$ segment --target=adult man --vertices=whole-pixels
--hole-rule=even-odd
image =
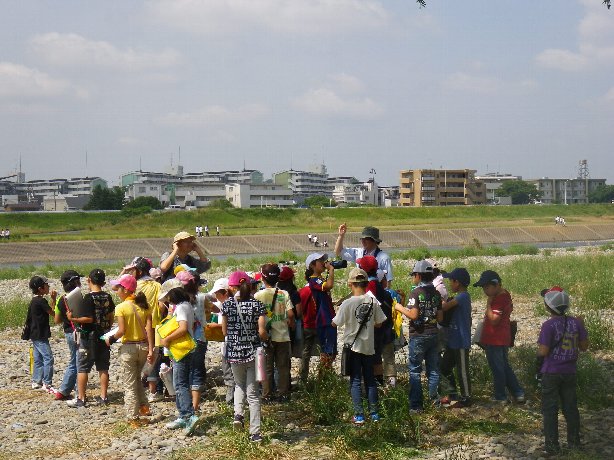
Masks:
[[[341,256],[342,259],[352,262],[356,262],[356,260],[368,255],[374,256],[378,262],[378,268],[386,272],[386,278],[389,284],[393,279],[392,266],[389,255],[380,249],[379,245],[382,241],[379,236],[379,229],[375,227],[369,226],[363,228],[360,239],[362,244],[362,248],[347,248],[343,246],[343,242],[347,229],[346,222],[339,226],[339,234],[335,246],[335,253],[337,257]]]
[[[161,257],[160,268],[162,271],[162,282],[174,277],[174,268],[179,265],[184,264],[195,269],[198,274],[204,273],[211,267],[211,263],[195,240],[195,237],[187,232],[183,231],[175,235],[173,242],[173,248],[172,252],[165,252]],[[197,258],[189,254],[194,251],[199,256]]]

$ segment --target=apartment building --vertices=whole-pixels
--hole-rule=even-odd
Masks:
[[[309,171],[299,171],[291,169],[273,174],[273,184],[287,187],[292,193],[296,202],[301,203],[307,197],[319,195],[326,196],[332,198],[332,194],[334,186],[328,181],[328,174],[324,165],[319,165],[319,168]]]
[[[540,179],[530,179],[526,181],[535,185],[538,190],[542,192],[542,196],[540,199],[543,204],[554,204],[558,203],[565,204],[588,203],[588,195],[598,187],[606,184],[606,179],[575,178],[571,179],[557,178],[549,178],[545,177]]]
[[[515,175],[495,172],[497,173],[488,173],[481,175],[476,175],[475,177],[476,181],[483,182],[486,187],[486,194],[487,202],[491,204],[511,204],[511,198],[502,196],[498,193],[498,189],[507,181],[522,180],[522,176]]]
[[[234,207],[241,208],[270,207],[293,207],[295,203],[292,192],[286,186],[270,184],[252,184],[246,183],[242,184],[236,183],[226,185],[226,198]]]
[[[417,169],[413,170],[400,170],[400,196],[399,205],[404,206],[445,206],[486,204],[486,188],[484,183],[475,179],[476,170],[464,169],[443,169],[439,170],[431,169]]]

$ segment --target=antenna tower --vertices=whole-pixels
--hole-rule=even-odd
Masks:
[[[588,163],[586,159],[579,161],[578,176],[579,179],[588,179],[590,175],[588,167]]]

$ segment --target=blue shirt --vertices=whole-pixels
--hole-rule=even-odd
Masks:
[[[471,315],[471,298],[469,293],[465,291],[459,293],[453,298],[457,301],[457,306],[453,310],[452,316],[448,330],[448,347],[452,349],[467,349],[471,347],[471,326],[472,322]]]
[[[393,280],[392,264],[389,255],[380,249],[368,253],[364,248],[348,248],[344,247],[340,253],[341,259],[356,263],[356,260],[368,255],[374,256],[378,262],[378,268],[382,270],[386,271],[386,278],[389,282]]]

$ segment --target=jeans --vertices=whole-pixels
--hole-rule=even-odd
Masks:
[[[189,379],[190,389],[193,391],[204,391],[205,387],[206,372],[205,363],[205,357],[207,349],[207,342],[196,340],[197,345],[193,352],[190,354],[192,363],[191,364]]]
[[[374,359],[374,355],[366,355],[352,351],[350,351],[350,391],[355,415],[364,415],[363,407],[361,382],[364,378],[364,384],[366,389],[369,408],[369,413],[377,412],[378,408],[378,395],[376,382],[373,370]]]
[[[234,411],[235,415],[244,416],[244,404],[246,397],[249,407],[250,417],[249,434],[260,434],[261,417],[261,413],[259,391],[259,384],[256,380],[255,360],[245,363],[231,363],[231,368],[235,382],[234,405]]]
[[[78,346],[74,339],[73,331],[69,333],[65,332],[65,338],[69,350],[70,356],[67,368],[65,370],[62,382],[58,390],[61,393],[66,396],[70,394],[76,388],[78,368]]]
[[[507,399],[506,392],[506,387],[512,396],[517,397],[524,396],[524,390],[520,385],[508,361],[508,347],[504,346],[484,345],[486,353],[487,360],[493,376],[494,398],[496,400],[502,401]]]
[[[180,418],[187,419],[194,415],[194,407],[193,407],[189,381],[192,370],[192,357],[191,354],[185,357],[180,361],[172,361],[173,365],[173,382],[176,394],[176,406],[178,410]]]
[[[559,397],[561,401],[562,411],[566,421],[567,427],[567,441],[570,448],[577,447],[580,445],[580,419],[577,405],[576,384],[576,374],[551,374],[545,373],[542,378],[542,410],[546,450],[551,451],[557,451],[560,449],[558,436],[558,421]]]
[[[34,362],[32,378],[32,382],[41,384],[41,382],[47,385],[52,385],[52,380],[54,368],[54,360],[51,348],[48,339],[43,340],[32,340],[33,348],[33,360]]]
[[[422,362],[425,361],[428,381],[429,396],[432,400],[436,400],[438,396],[437,390],[439,382],[439,347],[437,334],[427,335],[411,336],[409,342],[409,363],[410,385],[409,400],[410,398],[410,409],[423,409],[423,398],[421,378],[422,366]]]

